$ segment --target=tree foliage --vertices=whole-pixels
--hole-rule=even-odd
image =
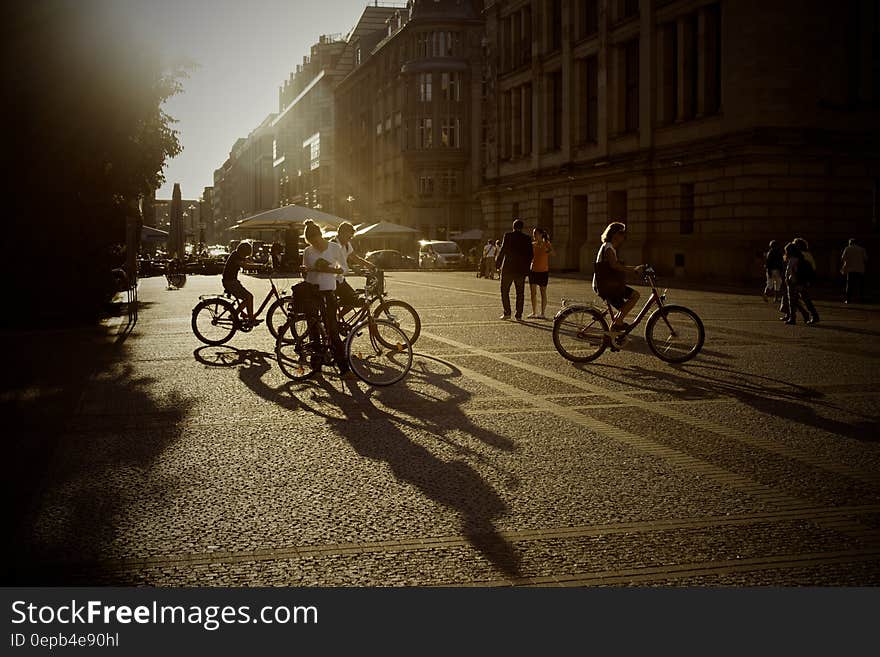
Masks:
[[[162,184],[164,161],[182,151],[173,119],[163,110],[163,102],[180,91],[188,68],[182,64],[168,65],[127,23],[122,4],[99,0],[39,0],[17,4],[5,23],[12,28],[12,38],[5,42],[4,67],[17,101],[12,108],[12,175],[8,178],[11,213],[7,220],[6,273],[22,281],[16,287],[17,303],[22,306],[17,318],[37,319],[48,310],[39,300],[49,286],[65,289],[63,308],[51,309],[67,317],[93,313],[108,296],[114,245],[124,243],[126,220],[139,218],[139,200]]]

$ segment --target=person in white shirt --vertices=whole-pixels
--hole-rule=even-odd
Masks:
[[[494,274],[495,268],[494,264],[497,253],[497,248],[494,241],[489,239],[483,249],[483,259],[482,263],[483,267],[483,277],[494,279]]]
[[[858,298],[859,302],[863,302],[864,298],[864,279],[866,268],[866,263],[868,259],[865,249],[859,245],[855,239],[851,238],[848,243],[848,245],[843,251],[841,257],[841,274],[846,277],[846,296],[845,303],[853,302],[854,292],[858,291]]]
[[[308,219],[305,223],[304,238],[308,244],[303,253],[303,270],[306,281],[317,288],[320,299],[321,319],[325,326],[332,346],[337,364],[343,376],[349,371],[338,329],[337,320],[338,308],[336,298],[337,277],[343,274],[346,258],[341,245],[324,239],[321,228]],[[310,327],[312,339],[317,339],[317,327]]]
[[[346,276],[350,271],[350,264],[356,262],[371,270],[375,269],[373,264],[357,255],[351,242],[355,230],[352,224],[348,222],[342,222],[337,229],[337,238],[333,241],[339,245],[343,252],[345,260],[343,264],[343,273],[337,277],[336,296],[343,316],[358,305],[358,297],[346,280]]]

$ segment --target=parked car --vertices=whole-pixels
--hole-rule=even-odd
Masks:
[[[366,253],[365,259],[372,264],[384,270],[403,269],[414,269],[418,268],[418,262],[415,258],[401,254],[398,250],[379,250]]]
[[[456,242],[448,241],[423,240],[419,242],[420,246],[419,251],[419,267],[425,269],[433,269],[444,268],[449,269],[460,268],[466,265],[466,259],[459,246]]]

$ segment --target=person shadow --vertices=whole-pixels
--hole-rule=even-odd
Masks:
[[[480,473],[475,465],[495,473],[508,491],[520,488],[518,478],[498,465],[480,449],[455,436],[462,435],[476,440],[490,450],[509,453],[517,450],[514,441],[474,423],[461,406],[473,395],[454,382],[463,375],[453,364],[424,355],[417,355],[408,377],[393,386],[364,389],[362,382],[342,380],[330,373],[302,382],[287,382],[273,386],[267,379],[275,361],[272,353],[228,347],[221,349],[197,349],[196,359],[209,365],[238,368],[239,378],[252,392],[289,410],[305,410],[323,418],[334,432],[346,440],[360,457],[387,464],[397,481],[410,485],[426,498],[451,510],[458,516],[462,537],[507,578],[521,577],[521,557],[513,545],[494,525],[511,510],[502,496]],[[448,460],[440,457],[425,443],[431,440],[454,452],[455,458]]]

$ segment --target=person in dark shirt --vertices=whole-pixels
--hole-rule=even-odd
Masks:
[[[781,245],[776,240],[772,240],[768,246],[768,250],[765,257],[766,285],[762,296],[766,303],[772,294],[774,302],[778,303],[783,292],[783,276],[786,266],[784,260],[784,253]]]
[[[511,285],[515,285],[516,301],[516,309],[515,320],[521,320],[524,304],[524,292],[525,278],[530,268],[533,252],[532,241],[523,231],[524,224],[522,220],[518,219],[513,222],[513,230],[505,234],[495,261],[496,267],[501,270],[501,293],[503,312],[501,319],[510,319],[511,311],[509,294]]]
[[[257,323],[253,308],[253,296],[238,279],[238,275],[243,265],[248,263],[248,259],[251,255],[253,250],[250,242],[241,242],[235,251],[228,256],[224,268],[222,279],[225,290],[240,300],[247,312],[247,316],[242,318],[246,321]]]

